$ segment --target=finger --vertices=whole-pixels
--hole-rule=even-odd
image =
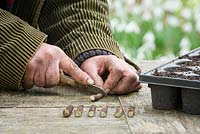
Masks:
[[[65,59],[61,60],[60,65],[60,67],[63,71],[71,76],[77,81],[85,85],[89,84],[92,85],[94,84],[94,82],[89,75],[82,71],[70,58],[63,58]]]
[[[29,89],[33,87],[34,80],[34,76],[36,69],[36,68],[33,63],[32,65],[32,62],[29,62],[27,66],[26,70],[24,74],[23,81],[24,81],[23,86],[24,88]]]
[[[92,67],[88,70],[89,69],[84,70],[84,68],[83,71],[85,71],[94,81],[94,85],[98,86],[99,87],[103,88],[103,84],[104,82],[100,75],[99,75],[97,71],[99,70],[94,66]]]
[[[135,83],[131,86],[134,88],[138,87],[140,84],[140,82],[136,82],[138,83]]]
[[[34,85],[38,86],[39,87],[45,87],[46,82],[45,77],[46,72],[49,65],[48,64],[44,64],[42,65],[38,65],[38,66],[35,72],[34,77]]]
[[[137,91],[141,89],[142,87],[142,85],[140,84],[136,87]]]
[[[130,91],[135,92],[133,91],[137,91],[142,88],[141,87],[139,80],[139,76],[137,75],[136,75],[136,79],[132,85],[129,89]]]
[[[136,84],[134,83],[129,89],[130,92],[132,92],[140,90],[142,86],[141,85],[139,82]]]
[[[132,86],[132,82],[133,82],[131,78],[129,77],[123,77],[118,83],[116,87],[112,90],[111,91],[110,93],[113,94],[124,94],[132,92],[128,89]]]
[[[48,68],[47,67],[46,76],[46,83],[45,87],[52,87],[58,85],[60,80],[60,76],[59,65],[59,61],[56,62],[51,64],[50,64]]]
[[[139,80],[139,76],[137,75],[136,74],[136,79],[133,84],[132,87],[136,87],[140,84]]]
[[[123,75],[123,71],[122,70],[118,68],[115,68],[111,70],[105,82],[103,87],[105,88],[103,89],[111,89],[111,90],[117,85],[119,81],[122,77]]]

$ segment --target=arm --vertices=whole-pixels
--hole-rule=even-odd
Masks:
[[[55,44],[64,50],[66,54],[76,61],[78,56],[84,52],[94,49],[103,50],[113,54],[120,58],[123,57],[119,49],[117,42],[113,39],[108,18],[108,3],[104,0],[64,0],[56,1],[58,0],[48,0],[43,9],[42,15],[39,20],[39,25],[41,30],[49,35],[48,42],[52,44]]]
[[[139,90],[141,86],[138,80],[138,76],[136,71],[126,63],[122,60],[123,56],[119,49],[117,42],[113,39],[110,26],[108,19],[108,5],[106,0],[58,0],[48,0],[45,5],[43,9],[42,15],[39,20],[39,25],[41,30],[49,35],[48,41],[53,44],[55,44],[64,50],[64,52],[74,60],[80,66],[83,71],[87,72],[94,81],[95,85],[102,87],[105,89],[109,89],[112,91],[109,93],[120,94],[128,93]],[[108,77],[104,81],[102,76],[108,73]],[[105,56],[96,56],[98,55],[107,55]],[[116,56],[108,56],[112,54]]]
[[[0,88],[12,88],[16,89],[20,87],[21,85],[21,81],[23,76],[28,62],[34,54],[41,44],[46,38],[47,36],[43,33],[37,30],[29,25],[28,24],[17,17],[4,10],[0,9]]]

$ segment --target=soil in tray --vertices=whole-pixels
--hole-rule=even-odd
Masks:
[[[186,62],[178,64],[183,67],[187,67],[196,66],[200,66],[200,62]]]
[[[196,66],[200,66],[200,61],[196,62],[198,61],[194,62],[193,61],[189,62],[186,62],[178,64],[183,67],[187,67]]]
[[[199,54],[195,54],[188,56],[190,55],[185,55],[178,58],[178,62],[180,60],[185,60],[185,62],[183,62],[180,64],[178,65],[189,66],[200,66],[200,52]]]
[[[180,56],[179,59],[181,59],[185,58],[193,61],[193,62],[197,62],[200,61],[200,51],[198,54],[192,55],[187,55],[189,54],[182,56]]]
[[[176,60],[170,65],[169,63],[169,67],[168,67],[161,69],[157,69],[151,74],[155,76],[165,77],[178,78],[192,80],[200,80],[200,53],[196,53],[198,54],[185,55],[180,57]],[[175,62],[175,66],[174,64]]]
[[[200,75],[200,70],[196,71],[193,71],[193,73]]]
[[[156,69],[153,73],[154,76],[166,77],[177,78],[185,79],[192,80],[200,80],[200,76],[198,75],[192,76],[194,75],[187,75],[187,76],[183,74],[178,74],[174,72],[168,72],[162,71],[158,72]]]

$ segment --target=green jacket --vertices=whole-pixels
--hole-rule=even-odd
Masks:
[[[74,59],[83,52],[94,49],[99,49],[106,50],[114,54],[120,58],[123,58],[116,41],[114,41],[112,35],[108,18],[108,5],[106,0],[38,0],[16,0],[12,8],[11,13],[4,10],[0,8],[0,88],[13,88],[17,89],[21,86],[21,82],[28,62],[37,50],[42,43],[42,42],[46,41],[51,44],[59,46],[69,56]]]

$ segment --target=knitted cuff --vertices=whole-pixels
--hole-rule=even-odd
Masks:
[[[87,51],[86,51],[82,53],[78,56],[75,58],[74,62],[79,66],[86,60],[89,58],[94,57],[92,56],[105,55],[114,55],[110,52],[105,50],[99,49],[95,49]]]

